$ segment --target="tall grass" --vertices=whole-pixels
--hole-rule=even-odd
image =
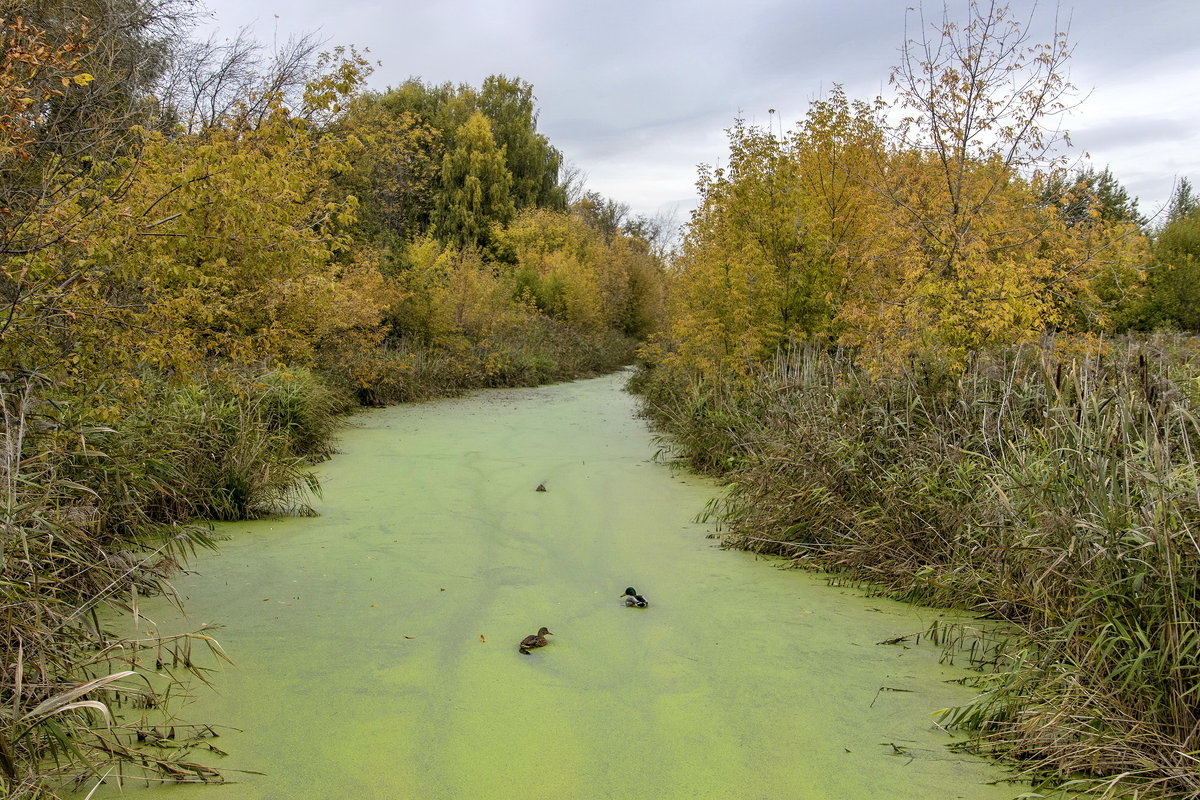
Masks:
[[[35,374],[7,372],[0,381],[0,487],[3,517],[0,526],[0,782],[9,797],[49,797],[62,781],[119,771],[152,779],[218,781],[221,773],[190,758],[191,749],[207,746],[208,727],[170,724],[150,731],[136,714],[114,719],[111,708],[124,703],[140,709],[158,708],[163,694],[178,692],[183,673],[202,675],[189,655],[193,645],[221,651],[208,633],[140,640],[112,636],[101,623],[100,609],[118,607],[136,613],[138,596],[170,593],[169,577],[182,559],[213,543],[206,528],[188,522],[197,517],[237,519],[274,511],[303,509],[304,494],[317,489],[307,465],[329,453],[338,411],[345,403],[307,372],[250,374],[218,369],[200,381],[171,385],[148,376],[142,384],[143,400],[115,427],[93,423],[77,398],[55,398],[53,386]],[[147,741],[169,737],[172,748],[148,747]]]
[[[1190,341],[1161,338],[1118,343],[1099,353],[1063,353],[1054,341],[975,359],[965,371],[952,371],[933,355],[891,376],[874,376],[856,366],[851,353],[799,349],[780,354],[753,382],[697,383],[678,373],[654,370],[640,378],[648,413],[669,432],[681,455],[697,466],[726,476],[733,490],[710,509],[728,545],[789,556],[801,565],[839,570],[880,583],[900,596],[940,604],[966,606],[1018,625],[1025,635],[977,702],[948,714],[948,722],[974,730],[973,747],[1017,757],[1029,772],[1077,781],[1074,785],[1101,793],[1148,786],[1164,797],[1200,797],[1200,543],[1200,478],[1194,457],[1200,444],[1200,354]]]

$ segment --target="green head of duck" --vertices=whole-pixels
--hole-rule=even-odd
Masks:
[[[644,608],[648,607],[648,602],[645,597],[637,593],[635,587],[628,587],[621,597],[627,607],[631,607]]]

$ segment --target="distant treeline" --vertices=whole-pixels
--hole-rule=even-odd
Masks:
[[[104,775],[114,762],[170,780],[219,780],[217,772],[188,759],[189,742],[207,732],[201,727],[174,728],[172,751],[145,746],[164,733],[146,728],[140,714],[157,706],[162,676],[194,667],[189,648],[216,644],[202,635],[134,643],[111,640],[94,613],[102,604],[135,604],[138,594],[159,591],[178,560],[209,538],[195,518],[238,519],[281,510],[301,510],[315,483],[307,466],[329,454],[339,414],[352,407],[451,394],[473,387],[525,385],[605,371],[632,360],[637,341],[657,329],[665,306],[662,225],[629,217],[628,206],[587,191],[538,127],[533,87],[518,78],[491,76],[479,87],[408,83],[379,93],[363,90],[370,65],[350,48],[323,53],[310,37],[270,52],[247,36],[201,42],[187,38],[191,3],[183,0],[0,0],[0,514],[0,795],[44,796],[62,781]],[[106,705],[123,702],[135,710],[111,726]]]

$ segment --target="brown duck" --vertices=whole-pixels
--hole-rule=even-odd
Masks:
[[[537,634],[532,634],[527,636],[522,639],[519,645],[519,652],[523,654],[529,654],[529,649],[542,647],[547,644],[546,635],[554,635],[545,627],[541,627]]]

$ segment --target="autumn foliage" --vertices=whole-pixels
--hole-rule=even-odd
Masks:
[[[789,134],[739,121],[730,129],[727,166],[702,169],[698,185],[702,201],[685,232],[673,292],[669,330],[654,358],[708,374],[725,369],[746,373],[785,343],[817,340],[851,346],[879,370],[891,369],[923,351],[935,350],[962,364],[970,352],[1037,339],[1046,331],[1090,331],[1111,328],[1113,307],[1132,298],[1105,288],[1137,286],[1145,260],[1145,236],[1130,221],[1064,213],[1082,196],[1073,190],[1055,195],[1046,186],[1070,184],[1055,120],[1068,108],[1071,87],[1064,77],[1068,45],[1057,35],[1048,45],[1030,44],[1029,34],[1000,8],[987,15],[976,9],[969,22],[907,43],[904,62],[894,73],[895,101],[852,102],[838,86],[817,102]]]

